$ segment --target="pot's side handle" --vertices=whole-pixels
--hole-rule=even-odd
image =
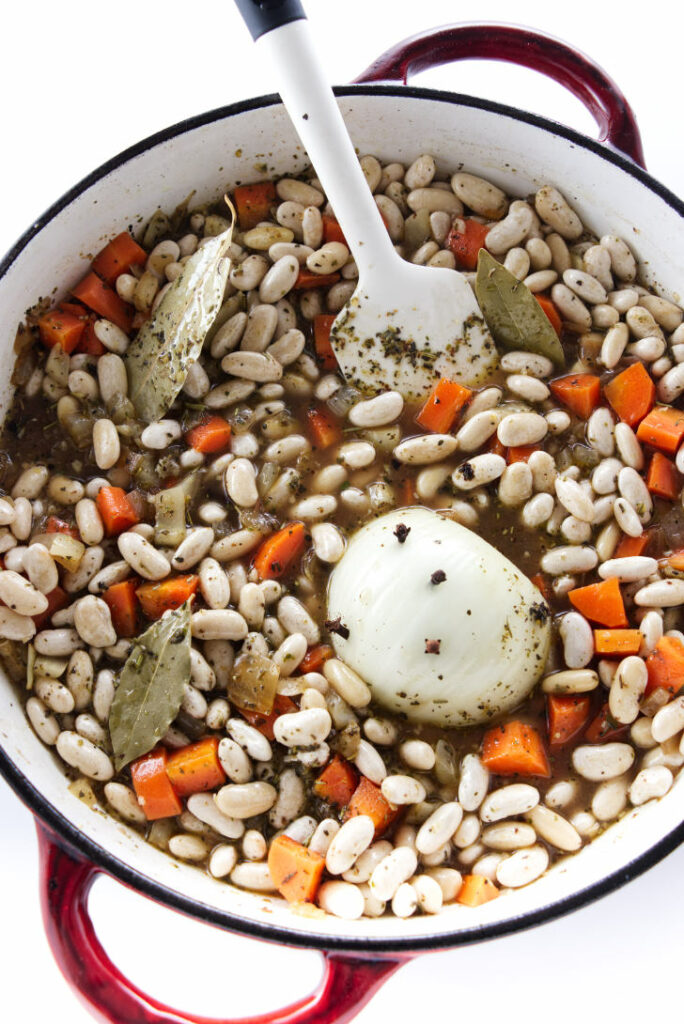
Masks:
[[[580,51],[551,36],[514,25],[493,24],[459,24],[433,29],[404,40],[382,54],[354,81],[358,83],[401,80],[405,85],[410,74],[448,63],[474,58],[504,61],[524,66],[543,73],[565,87],[581,101],[594,117],[599,129],[599,141],[609,143],[641,166],[645,166],[641,139],[635,116],[621,90],[602,68]]]
[[[168,1008],[133,985],[110,960],[96,936],[87,908],[89,890],[100,869],[87,861],[77,859],[58,844],[43,826],[38,825],[41,877],[41,894],[43,917],[49,944],[62,973],[95,1018],[104,1024],[255,1024],[347,1024],[403,961],[395,959],[363,959],[326,952],[324,977],[315,992],[279,1011],[232,1021],[196,1016]]]

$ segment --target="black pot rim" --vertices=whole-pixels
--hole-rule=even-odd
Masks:
[[[500,937],[556,919],[612,892],[653,866],[684,842],[684,822],[627,865],[575,893],[530,913],[525,913],[513,919],[456,932],[408,938],[371,938],[363,935],[331,937],[303,931],[292,932],[283,927],[232,914],[184,896],[130,867],[79,830],[45,798],[0,746],[0,773],[33,813],[70,848],[109,875],[146,896],[180,912],[219,927],[265,941],[350,954],[403,957],[423,951],[445,949]],[[410,86],[362,84],[335,88],[337,96],[374,95],[427,99],[479,109],[538,127],[552,135],[566,138],[577,147],[591,151],[640,182],[684,218],[684,202],[624,154],[553,121],[504,104],[452,92]],[[87,189],[131,159],[156,146],[198,128],[245,112],[280,104],[280,98],[273,93],[222,107],[177,123],[138,142],[98,167],[63,195],[25,231],[0,262],[1,280],[32,239]]]

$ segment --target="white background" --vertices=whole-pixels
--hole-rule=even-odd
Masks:
[[[172,0],[121,0],[107,5],[75,0],[5,5],[0,46],[0,94],[3,98],[2,210],[0,216],[0,253],[67,188],[106,159],[145,136],[188,116],[276,88],[267,69],[258,65],[245,30],[229,0],[190,4]],[[500,1019],[512,1024],[543,1018],[559,1023],[618,1017],[622,1024],[681,1015],[681,911],[683,855],[679,850],[643,877],[591,907],[535,930],[483,945],[426,956],[403,968],[358,1017],[359,1024],[422,1019]],[[623,88],[640,122],[649,170],[677,194],[684,195],[681,125],[682,14],[662,0],[623,4],[524,2],[515,6],[502,0],[481,0],[478,6],[435,0],[390,4],[375,0],[307,0],[310,19],[331,81],[342,83],[354,77],[388,46],[419,31],[458,20],[515,21],[563,38],[595,58]],[[116,962],[140,985],[173,1005],[195,1013],[234,1017],[276,1009],[314,986],[318,969],[317,954],[285,950],[226,935],[165,911],[108,880],[97,883],[91,903],[98,932]],[[4,1020],[85,1024],[91,1018],[70,993],[50,957],[39,918],[36,854],[32,818],[0,781],[0,905],[2,913],[0,1012]],[[423,74],[415,83],[481,95],[530,109],[593,134],[593,122],[576,100],[533,73],[501,65],[470,63]]]

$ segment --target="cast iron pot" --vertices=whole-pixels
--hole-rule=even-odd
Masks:
[[[533,884],[474,910],[448,905],[440,915],[347,922],[327,916],[320,920],[295,916],[281,899],[239,890],[161,852],[114,819],[96,814],[68,790],[53,755],[32,733],[13,688],[2,678],[0,701],[0,770],[37,818],[42,861],[41,882],[44,919],[51,948],[64,974],[97,1018],[111,1024],[197,1024],[200,1018],[166,1008],[129,983],[107,957],[96,937],[87,912],[87,896],[95,875],[102,871],[153,899],[221,928],[270,941],[319,949],[327,961],[320,989],[291,1007],[257,1018],[263,1024],[330,1024],[349,1021],[401,962],[422,951],[444,949],[509,933],[555,918],[615,889],[664,857],[684,838],[684,782],[680,778],[666,797],[631,812],[577,855],[562,862]],[[403,42],[377,60],[353,85],[336,91],[357,150],[408,164],[422,152],[432,152],[445,170],[465,166],[514,194],[525,196],[547,181],[557,184],[596,235],[614,231],[633,242],[648,278],[663,294],[676,298],[684,273],[683,204],[645,172],[638,129],[628,104],[614,83],[590,60],[556,40],[523,29],[499,25],[462,25],[436,30]],[[307,162],[277,96],[263,96],[193,118],[147,139],[102,166],[63,197],[24,234],[0,265],[0,307],[3,311],[0,374],[3,409],[9,401],[13,332],[25,309],[59,282],[68,287],[87,270],[82,253],[98,251],[104,240],[160,207],[169,211],[194,188],[197,202],[219,197],[227,183],[254,179],[253,164],[267,162],[267,175],[297,174]],[[601,134],[598,142],[534,115],[488,101],[404,85],[410,72],[474,57],[505,60],[537,69],[567,86],[593,113]]]

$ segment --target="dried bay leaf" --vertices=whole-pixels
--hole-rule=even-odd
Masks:
[[[145,323],[129,347],[125,357],[129,383],[129,395],[139,417],[146,422],[152,422],[163,417],[175,400],[184,384],[190,367],[199,357],[206,337],[220,310],[230,268],[230,260],[227,254],[232,238],[232,226],[226,231],[210,239],[189,258],[182,272],[165,294],[154,313]]]
[[[133,642],[133,648],[121,671],[109,718],[110,733],[117,771],[134,759],[150,751],[165,733],[177,715],[182,703],[185,686],[190,678],[191,617],[189,602],[185,602],[180,608],[166,613]]]
[[[475,286],[477,299],[487,324],[497,346],[506,351],[525,351],[550,358],[560,369],[565,366],[565,358],[561,343],[552,325],[529,289],[499,263],[484,249],[480,249]]]

